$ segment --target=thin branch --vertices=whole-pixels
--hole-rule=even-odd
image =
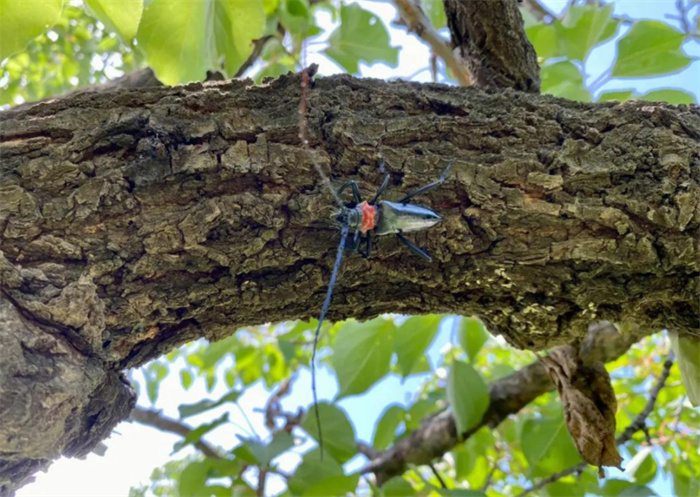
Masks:
[[[153,427],[165,432],[170,432],[185,437],[191,433],[193,429],[187,425],[177,420],[165,416],[159,411],[149,410],[136,406],[131,412],[128,419],[139,423],[145,425]],[[192,444],[207,457],[217,459],[223,459],[222,455],[212,446],[200,439]]]
[[[443,489],[448,489],[448,488],[444,480],[434,465],[434,464],[431,463],[427,466],[429,466],[431,470],[434,475],[438,480],[440,484]]]
[[[442,58],[449,69],[450,69],[460,85],[465,86],[471,85],[471,77],[464,65],[459,62],[448,43],[441,37],[431,24],[429,20],[419,7],[415,4],[414,0],[394,0],[400,16],[406,25],[409,31],[413,32],[424,41],[432,48],[433,52]]]
[[[637,431],[643,431],[649,441],[648,430],[646,426],[646,419],[652,412],[658,396],[661,390],[664,386],[669,376],[674,359],[673,352],[670,352],[664,364],[663,369],[654,387],[651,392],[649,399],[643,410],[639,413],[635,419],[616,439],[616,443],[619,447],[630,440]],[[522,497],[530,493],[571,474],[582,472],[588,465],[585,461],[542,480],[535,485],[523,491],[515,497]]]
[[[424,465],[441,456],[485,426],[494,428],[509,416],[516,413],[542,394],[555,389],[542,363],[538,360],[529,365],[489,385],[490,404],[480,422],[476,426],[464,433],[458,433],[452,411],[446,410],[435,414],[428,420],[423,420],[421,426],[386,450],[371,458],[367,465],[360,470],[361,474],[371,472],[375,473],[379,485],[396,475],[402,474],[410,464]],[[593,336],[585,343],[587,348],[593,347],[600,350],[586,350],[586,356],[595,357],[605,362],[614,360],[626,352],[629,347],[644,336],[643,330],[637,329],[631,333],[623,335],[617,332],[612,324],[607,321],[590,325],[588,334]]]

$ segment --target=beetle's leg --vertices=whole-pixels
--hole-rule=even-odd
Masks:
[[[359,248],[361,240],[361,233],[359,230],[355,232],[353,238],[347,238],[344,245],[344,249],[350,252],[355,251],[360,252]]]
[[[414,253],[419,256],[425,259],[429,262],[432,262],[432,258],[430,256],[425,250],[418,247],[406,238],[400,233],[397,233],[399,240]]]
[[[389,184],[390,176],[389,174],[385,172],[384,163],[382,159],[379,164],[380,172],[384,174],[384,178],[382,183],[380,187],[374,197],[370,203],[371,205],[375,205],[380,196],[385,190]]]
[[[449,163],[445,170],[443,171],[438,180],[434,182],[424,186],[411,193],[407,194],[404,198],[399,201],[401,203],[407,203],[412,198],[416,196],[424,193],[442,184],[446,179],[455,161]]]
[[[352,191],[353,197],[353,201],[357,204],[361,203],[362,200],[357,182],[354,180],[350,180],[343,184],[337,191],[337,195],[340,196],[343,191],[348,187],[350,187]]]
[[[371,255],[372,243],[372,239],[371,234],[369,231],[362,239],[365,243],[365,247],[363,251],[358,245],[357,251],[364,257],[364,258],[369,259]]]

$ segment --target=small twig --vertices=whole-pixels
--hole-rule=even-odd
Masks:
[[[448,488],[445,482],[440,474],[432,463],[431,463],[427,466],[429,466],[435,476],[438,480],[440,484],[443,489],[448,489]]]
[[[293,376],[284,380],[277,391],[271,396],[267,403],[265,410],[265,424],[268,429],[273,430],[275,427],[275,417],[278,416],[281,411],[280,406],[280,402],[281,398],[288,394],[290,390],[291,381],[293,380]]]
[[[260,467],[258,475],[258,487],[256,493],[257,497],[264,497],[265,493],[265,487],[267,474],[268,470],[261,468]]]
[[[467,70],[457,59],[451,48],[437,32],[420,8],[416,6],[414,0],[394,0],[400,16],[407,28],[428,44],[432,48],[433,52],[442,58],[449,69],[450,69],[460,85],[465,86],[471,85],[471,76]]]
[[[191,433],[193,429],[185,424],[174,419],[165,416],[159,411],[148,410],[137,406],[131,412],[129,419],[138,423],[156,428],[162,431],[176,434],[185,437]],[[200,439],[192,444],[207,457],[217,459],[223,458],[215,448],[211,446],[206,442]]]
[[[644,431],[649,441],[648,431],[646,425],[646,419],[653,410],[659,393],[664,386],[670,374],[670,369],[673,364],[674,358],[673,352],[670,352],[664,364],[663,369],[655,385],[650,394],[649,399],[643,410],[639,413],[632,423],[625,429],[621,435],[616,438],[616,444],[619,446],[630,440],[637,431]],[[573,473],[582,472],[588,465],[585,461],[572,467],[560,472],[540,481],[531,487],[522,491],[515,497],[522,497],[530,493]]]

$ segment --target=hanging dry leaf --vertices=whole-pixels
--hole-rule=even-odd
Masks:
[[[598,362],[591,365],[584,365],[579,358],[577,349],[571,345],[556,348],[550,355],[542,359],[550,377],[559,392],[563,405],[567,427],[578,450],[585,461],[596,466],[610,466],[619,467],[622,460],[614,439],[616,427],[615,415],[617,404],[610,378],[603,364]]]

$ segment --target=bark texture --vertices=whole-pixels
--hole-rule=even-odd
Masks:
[[[128,415],[133,398],[116,371],[144,363],[193,338],[221,339],[241,326],[316,316],[323,299],[338,239],[336,229],[328,223],[333,205],[298,138],[299,78],[291,75],[259,88],[246,81],[82,94],[0,114],[0,283],[4,317],[0,399],[18,395],[31,406],[32,417],[2,414],[0,479],[9,489],[54,455],[86,451],[119,417]],[[584,337],[590,320],[628,321],[650,331],[666,327],[698,334],[698,252],[700,156],[700,109],[644,102],[584,104],[514,92],[489,93],[473,89],[338,77],[320,79],[309,93],[309,135],[314,157],[336,181],[357,178],[365,195],[373,193],[381,177],[376,164],[381,155],[393,177],[388,200],[435,179],[448,160],[457,160],[451,178],[421,201],[442,213],[444,221],[431,231],[412,237],[431,252],[436,262],[428,264],[408,253],[394,238],[379,239],[375,259],[346,258],[328,317],[368,319],[384,312],[477,314],[516,346],[539,349]],[[49,418],[55,434],[48,438],[35,424]],[[92,410],[112,398],[103,422]],[[46,405],[44,387],[59,399]],[[0,410],[16,408],[0,400]],[[55,363],[56,373],[42,372]]]
[[[443,0],[445,11],[455,53],[460,57],[471,74],[474,86],[485,88],[511,88],[525,92],[538,93],[540,89],[539,66],[534,48],[526,36],[523,20],[516,0]]]

